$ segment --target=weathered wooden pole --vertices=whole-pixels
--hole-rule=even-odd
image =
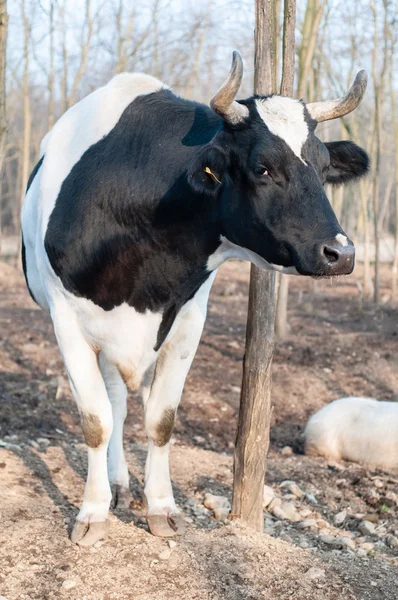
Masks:
[[[232,513],[232,518],[239,518],[250,527],[263,532],[263,511],[262,504],[266,459],[269,443],[269,434],[271,414],[271,370],[274,342],[275,302],[275,273],[263,271],[252,265],[251,270],[246,340],[246,348],[244,360],[238,430],[236,442],[234,465],[234,483]],[[277,25],[277,18],[274,0],[256,0],[255,57],[254,91],[258,94],[266,95],[277,91]],[[290,53],[292,35],[294,49],[295,4],[285,0],[285,18],[288,13],[288,33],[284,28],[284,64],[286,53],[286,42]],[[293,77],[288,73],[288,81]]]

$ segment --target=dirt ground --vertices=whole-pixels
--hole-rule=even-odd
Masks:
[[[206,491],[231,497],[233,443],[236,431],[247,302],[248,265],[230,262],[221,269],[212,292],[205,332],[185,388],[171,454],[171,466],[176,498],[188,521],[188,535],[172,544],[149,535],[140,508],[146,444],[140,398],[131,394],[126,428],[126,445],[134,504],[132,511],[113,511],[109,538],[86,550],[70,543],[68,533],[82,498],[87,461],[77,411],[73,402],[49,320],[29,298],[20,272],[1,262],[0,275],[0,600],[32,599],[123,600],[394,600],[398,598],[398,551],[387,541],[398,534],[398,480],[388,474],[371,472],[358,465],[329,465],[323,460],[303,456],[301,435],[308,416],[325,404],[343,395],[367,395],[383,399],[398,400],[398,307],[385,302],[377,309],[361,301],[358,270],[353,276],[330,282],[291,278],[289,338],[276,346],[273,368],[273,423],[266,481],[278,496],[294,503],[301,516],[298,522],[281,521],[265,512],[265,534],[252,534],[236,523],[218,523],[203,502]],[[376,532],[366,539],[358,532],[358,521],[370,512],[377,522]],[[295,481],[306,494],[300,499],[284,494],[279,485],[286,479]],[[325,533],[352,539],[348,546],[328,545]],[[333,518],[344,509],[348,513],[343,525],[336,526]],[[285,445],[293,449],[291,456],[280,452]],[[384,300],[388,300],[388,289],[383,289]],[[304,528],[305,518],[312,524]]]

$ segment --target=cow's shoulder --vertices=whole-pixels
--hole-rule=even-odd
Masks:
[[[45,137],[41,145],[41,153],[45,153],[41,175],[41,185],[42,231],[44,236],[50,215],[52,212],[63,183],[74,167],[89,149],[113,130],[128,106],[139,96],[155,93],[166,88],[165,84],[151,76],[138,73],[124,73],[116,76],[106,85],[91,93],[73,106],[57,121],[53,128]]]

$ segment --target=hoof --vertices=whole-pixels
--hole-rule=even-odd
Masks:
[[[90,546],[101,540],[108,538],[109,528],[109,520],[98,522],[94,522],[86,523],[78,520],[77,519],[71,534],[71,541],[81,546]]]
[[[111,507],[114,509],[129,509],[131,503],[133,499],[129,488],[124,487],[119,484],[113,484],[111,490],[112,488],[112,494]]]
[[[186,527],[182,518],[176,514],[169,515],[147,515],[147,522],[151,533],[156,536],[161,537],[171,537],[184,535],[186,531]]]

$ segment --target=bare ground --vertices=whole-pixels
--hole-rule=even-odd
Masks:
[[[307,529],[266,515],[266,531],[272,535],[250,533],[235,523],[219,524],[202,504],[206,491],[231,497],[233,444],[236,428],[246,318],[248,266],[232,262],[222,268],[213,290],[205,332],[184,392],[171,455],[172,473],[177,500],[189,521],[188,534],[171,549],[167,542],[149,535],[141,510],[145,438],[139,397],[131,396],[126,427],[127,452],[134,503],[131,511],[115,511],[111,518],[111,532],[107,541],[87,550],[70,543],[67,535],[81,501],[86,469],[86,456],[78,419],[49,320],[30,300],[20,272],[4,264],[0,264],[0,565],[0,594],[9,600],[60,598],[86,600],[130,599],[135,600],[244,600],[248,599],[285,600],[395,600],[398,596],[398,552],[386,544],[387,536],[398,532],[397,480],[387,474],[370,472],[358,465],[329,465],[323,460],[302,456],[301,432],[309,415],[327,402],[344,395],[367,395],[395,401],[398,388],[398,307],[385,304],[377,309],[361,302],[355,275],[332,283],[292,278],[289,321],[291,329],[288,339],[277,346],[273,366],[274,421],[266,482],[281,496],[279,483],[292,478],[308,495],[295,502],[298,510],[307,512],[318,524]],[[340,534],[352,537],[354,549],[343,549],[320,542],[321,531],[339,535],[332,518],[344,508],[349,515]],[[361,515],[372,512],[378,521],[376,534],[366,541],[356,530]],[[365,556],[358,556],[360,542],[372,541],[374,548]],[[292,456],[284,456],[280,451],[287,444],[294,449]],[[313,567],[321,569],[315,577]]]

